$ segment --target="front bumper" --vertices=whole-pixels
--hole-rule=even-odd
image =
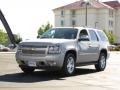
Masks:
[[[23,66],[32,67],[39,69],[48,69],[52,68],[50,69],[54,68],[58,69],[62,68],[64,60],[65,54],[64,53],[58,54],[49,54],[45,56],[32,55],[28,55],[22,54],[19,52],[17,52],[16,55],[16,60],[19,65],[19,66]],[[29,62],[34,62],[32,66],[32,63],[30,66]]]

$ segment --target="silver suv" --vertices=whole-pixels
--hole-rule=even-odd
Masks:
[[[71,75],[75,72],[75,68],[76,66],[91,65],[91,64],[95,65],[96,70],[98,71],[102,71],[105,69],[106,65],[106,59],[107,59],[109,55],[108,50],[109,43],[108,39],[102,30],[92,29],[94,28],[79,27],[69,28],[65,27],[67,28],[53,28],[44,33],[39,39],[33,40],[24,41],[20,43],[18,49],[16,53],[16,59],[19,66],[23,72],[28,73],[32,72],[36,69],[52,69],[59,70],[66,75]]]

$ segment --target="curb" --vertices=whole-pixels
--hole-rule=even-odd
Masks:
[[[120,51],[110,51],[110,54],[114,54],[112,53],[116,54],[120,54]]]
[[[0,54],[15,54],[17,52],[0,52]]]

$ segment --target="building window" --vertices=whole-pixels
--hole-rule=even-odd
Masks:
[[[76,12],[77,11],[73,10],[70,12],[72,13],[72,17],[75,17],[76,13]]]
[[[110,10],[109,8],[109,16],[112,17],[114,16],[114,14],[113,10]]]
[[[109,20],[109,26],[112,27],[114,26],[114,22],[111,20]]]
[[[64,26],[64,22],[65,21],[61,20],[61,26]]]
[[[72,20],[72,26],[74,27],[76,25],[76,21],[74,20]]]
[[[111,26],[111,21],[109,19],[109,26]]]
[[[65,13],[63,9],[61,12],[61,17],[64,17],[64,13]]]
[[[113,27],[113,21],[111,21],[111,27]]]

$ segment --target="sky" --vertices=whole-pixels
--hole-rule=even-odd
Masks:
[[[0,8],[4,14],[4,15],[8,22],[13,33],[17,34],[21,34],[19,35],[24,39],[22,40],[36,38],[37,36],[37,32],[39,28],[42,24],[46,24],[48,22],[54,26],[54,14],[52,10],[53,9],[58,7],[61,6],[77,1],[79,0],[0,0]],[[1,22],[0,20],[0,29],[1,29],[5,30]],[[105,1],[107,0],[103,0],[101,1]]]

